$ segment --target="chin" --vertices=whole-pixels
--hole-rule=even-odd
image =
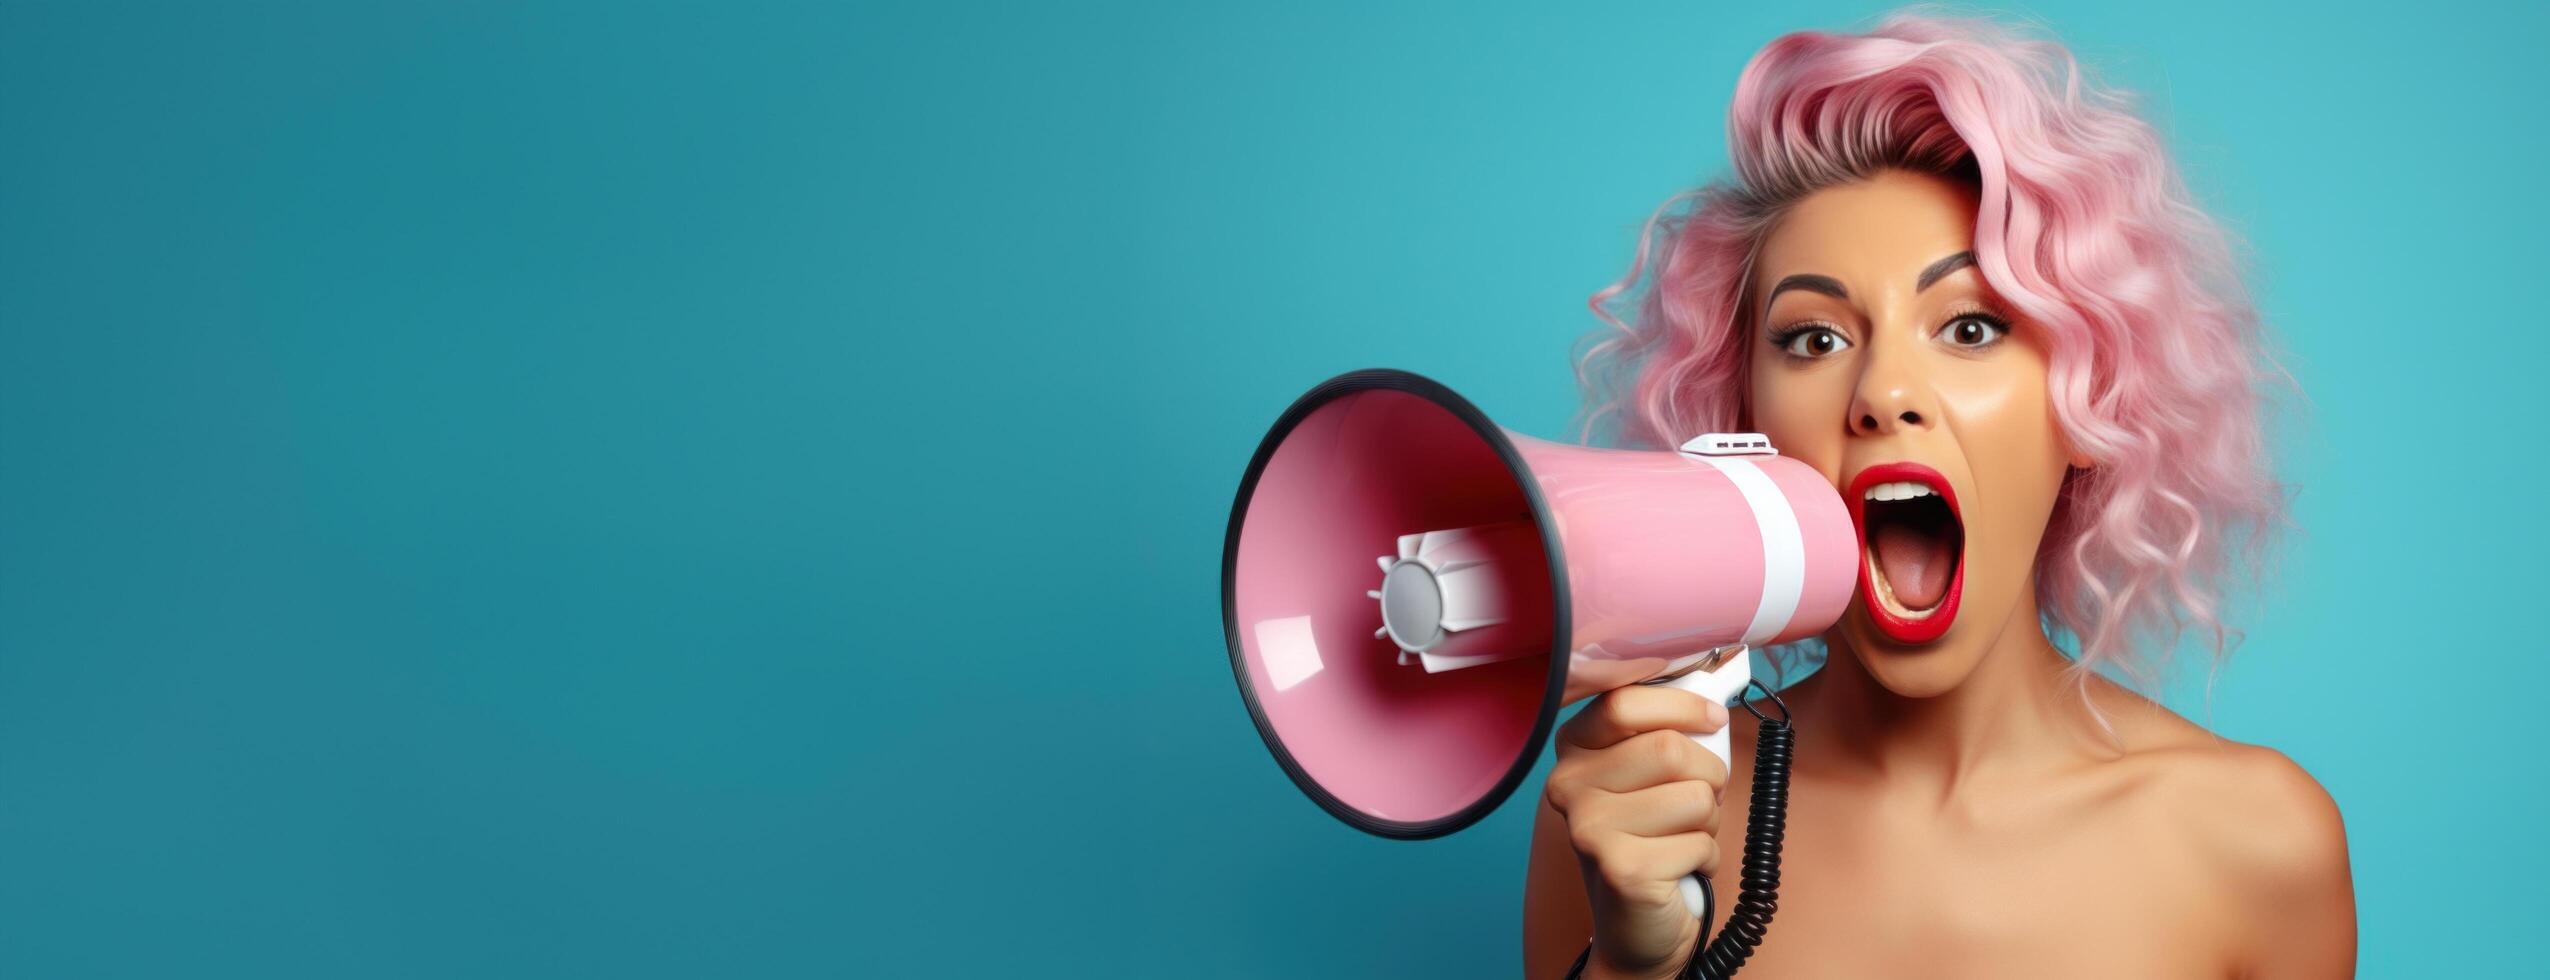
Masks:
[[[1864,610],[1856,608],[1838,625],[1847,645],[1869,676],[1893,695],[1910,698],[1930,698],[1949,692],[1964,683],[1981,661],[1985,642],[1959,624],[1934,640],[1910,646],[1887,637],[1870,623]]]

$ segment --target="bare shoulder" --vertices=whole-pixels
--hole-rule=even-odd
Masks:
[[[2092,696],[2115,726],[2123,751],[2116,764],[2133,774],[2137,791],[2208,864],[2224,872],[2225,884],[2263,900],[2280,900],[2346,886],[2349,876],[2346,837],[2341,813],[2331,795],[2300,765],[2276,749],[2232,741],[2125,689],[2103,682]]]

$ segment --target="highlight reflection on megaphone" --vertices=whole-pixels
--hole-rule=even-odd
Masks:
[[[1223,586],[1226,638],[1241,693],[1270,751],[1303,792],[1344,823],[1387,838],[1429,838],[1465,828],[1499,805],[1530,772],[1563,704],[1633,682],[1663,682],[1723,702],[1750,681],[1745,649],[1814,636],[1840,618],[1854,589],[1860,549],[1846,507],[1826,478],[1752,434],[1704,434],[1675,452],[1609,450],[1551,443],[1504,431],[1447,387],[1408,372],[1373,370],[1338,376],[1310,390],[1281,415],[1250,461],[1227,529]],[[1726,760],[1723,730],[1702,742]],[[1706,920],[1696,884],[1686,883],[1686,898]]]

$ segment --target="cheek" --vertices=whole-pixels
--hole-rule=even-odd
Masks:
[[[1758,357],[1752,362],[1749,392],[1750,426],[1770,437],[1781,453],[1806,463],[1833,480],[1839,479],[1851,393],[1849,373],[1837,370],[1800,369],[1779,360]]]
[[[2012,351],[2011,356],[1959,366],[1941,394],[1989,511],[2013,543],[2032,551],[2068,466],[2067,453],[2051,408],[2043,361],[2023,351]]]

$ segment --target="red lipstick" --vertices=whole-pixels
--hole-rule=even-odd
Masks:
[[[1859,594],[1873,624],[1883,634],[1898,643],[1917,644],[1932,642],[1944,634],[1953,623],[1959,607],[1964,569],[1962,515],[1953,488],[1940,472],[1915,462],[1891,462],[1871,466],[1859,472],[1850,482],[1845,495],[1849,513],[1861,539],[1862,551],[1859,572]],[[1940,496],[1958,527],[1953,556],[1954,566],[1943,596],[1928,610],[1909,617],[1897,612],[1880,598],[1875,544],[1867,518],[1868,496],[1872,487],[1905,481],[1923,486]]]

